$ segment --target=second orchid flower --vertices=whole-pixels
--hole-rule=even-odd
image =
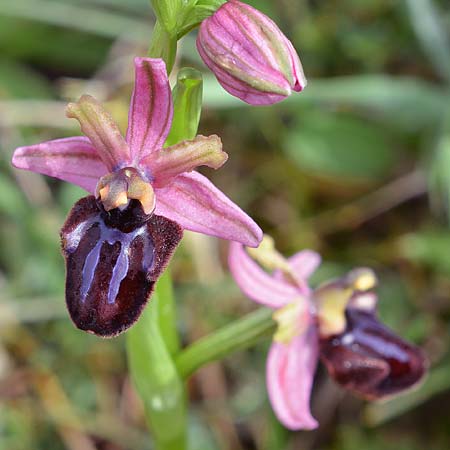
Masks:
[[[307,285],[307,280],[320,263],[320,255],[309,250],[302,251],[286,260],[275,250],[271,241],[267,236],[258,249],[246,251],[242,244],[232,243],[230,247],[229,261],[230,269],[238,285],[249,298],[275,310],[273,317],[278,325],[267,360],[267,385],[270,401],[279,420],[289,429],[313,429],[319,425],[311,414],[309,405],[314,375],[319,356],[334,379],[343,387],[367,399],[374,400],[397,394],[415,385],[423,378],[427,368],[427,360],[419,348],[403,340],[376,318],[377,297],[373,292],[377,282],[375,275],[370,269],[362,268],[353,270],[343,277],[326,283],[313,290]],[[270,275],[258,265],[255,259],[274,272]]]

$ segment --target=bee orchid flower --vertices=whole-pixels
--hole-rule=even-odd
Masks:
[[[19,148],[14,153],[12,163],[17,168],[29,170],[61,179],[82,187],[92,195],[79,200],[71,211],[61,231],[62,249],[66,262],[66,301],[71,318],[80,329],[105,337],[114,336],[124,331],[136,321],[142,311],[157,280],[182,236],[182,228],[240,242],[250,246],[257,246],[263,234],[253,220],[211,183],[207,178],[192,170],[201,165],[217,169],[228,159],[217,136],[202,136],[165,148],[164,143],[170,130],[173,113],[172,98],[165,65],[161,59],[135,58],[135,84],[130,106],[127,133],[124,139],[112,118],[93,97],[85,95],[67,107],[67,116],[78,120],[85,136],[70,137]]]
[[[331,281],[313,290],[307,285],[307,280],[320,263],[320,255],[307,249],[286,260],[275,249],[272,241],[265,238],[259,249],[245,249],[240,243],[230,243],[229,266],[234,279],[245,294],[252,300],[275,310],[273,316],[277,326],[267,360],[267,386],[270,402],[279,420],[289,429],[314,429],[319,425],[310,410],[310,398],[316,366],[320,357],[331,375],[339,385],[364,398],[374,400],[397,394],[417,384],[426,372],[427,360],[419,348],[403,340],[379,321],[376,316],[377,297],[372,291],[376,284],[375,274],[369,269],[363,268],[355,269],[340,279]],[[268,273],[262,266],[273,271]]]

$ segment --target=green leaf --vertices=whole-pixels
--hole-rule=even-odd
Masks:
[[[414,262],[428,266],[434,270],[441,273],[450,274],[450,260],[448,254],[448,250],[450,247],[450,233],[448,229],[436,229],[434,230],[426,231],[419,233],[414,233],[408,234],[402,237],[399,242],[399,249],[401,254],[405,257]]]
[[[19,98],[50,98],[53,96],[51,86],[45,78],[38,73],[29,68],[14,61],[3,58],[0,62],[0,98],[8,97]]]
[[[76,201],[77,202],[81,198],[87,195],[86,191],[80,187],[70,183],[62,183],[60,189],[58,193],[58,199],[63,211],[65,212],[70,211]]]
[[[318,80],[311,80],[304,92],[299,95],[293,95],[285,101],[287,105],[298,105],[310,101],[320,104],[329,105],[346,105],[375,113],[381,119],[407,129],[423,128],[425,125],[434,124],[441,119],[443,111],[447,108],[448,100],[447,92],[426,82],[406,77],[394,77],[383,75],[362,75],[340,77]]]
[[[196,136],[201,114],[202,102],[202,74],[194,68],[184,68],[179,71],[175,88],[173,89],[174,115],[171,129],[165,145],[172,145],[187,139],[192,139]]]
[[[0,213],[5,214],[12,218],[19,220],[23,220],[27,211],[27,204],[22,193],[9,177],[4,174],[0,174]]]
[[[438,136],[435,150],[429,167],[429,171],[430,197],[432,202],[432,206],[437,210],[444,210],[447,216],[447,219],[450,223],[450,110],[448,110],[442,121],[442,129]]]
[[[116,38],[126,32],[127,38],[139,41],[147,34],[148,25],[144,21],[131,16],[126,16],[125,14],[108,11],[103,8],[96,8],[85,4],[81,5],[72,4],[64,1],[44,0],[16,0],[12,2],[2,2],[2,6],[0,10],[0,16],[10,17],[20,19],[27,19],[33,21],[77,30],[108,38]],[[67,45],[66,50],[71,49],[70,53],[76,48]],[[36,41],[32,44],[38,44]]]
[[[450,43],[447,31],[441,18],[442,14],[437,8],[432,0],[406,0],[406,4],[410,17],[412,25],[422,47],[437,72],[445,79],[450,82]]]
[[[310,113],[306,116],[302,116],[300,125],[287,136],[284,148],[290,158],[304,170],[320,175],[343,177],[350,177],[354,179],[377,178],[388,173],[396,160],[396,155],[386,134],[380,132],[379,128],[358,118],[336,114],[316,113]]]
[[[66,69],[79,72],[86,69],[92,70],[98,66],[98,61],[105,57],[110,43],[103,39],[71,30],[60,29],[37,21],[26,20],[11,18],[3,14],[3,4],[0,10],[0,51],[1,55],[12,59],[32,61],[36,66],[44,67],[48,70],[56,69],[60,71]]]
[[[304,91],[298,94],[295,93],[281,103],[279,107],[298,112],[299,107],[306,108],[315,105],[352,108],[356,110],[370,113],[380,120],[407,130],[414,130],[423,128],[430,125],[434,125],[441,120],[443,112],[447,109],[449,98],[447,91],[432,84],[409,77],[395,77],[384,75],[360,75],[356,76],[345,76],[322,79],[308,79],[308,85]],[[204,82],[205,104],[212,108],[248,108],[249,106],[226,92],[213,76],[205,76]]]

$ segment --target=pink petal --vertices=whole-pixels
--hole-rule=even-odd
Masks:
[[[321,257],[318,253],[311,250],[304,250],[299,252],[294,255],[288,260],[291,267],[298,277],[305,279],[309,278],[321,263]]]
[[[314,327],[310,326],[306,332],[297,336],[287,345],[275,342],[271,345],[267,361],[267,386],[270,402],[277,417],[284,426],[292,430],[317,428],[318,424],[311,414],[310,409],[310,398],[314,375],[318,359],[318,337]]]
[[[307,295],[311,292],[311,290],[308,285],[307,280],[321,263],[321,256],[317,253],[311,250],[304,250],[297,253],[288,259],[288,261],[294,273],[298,286],[298,288],[302,294]],[[275,270],[273,276],[278,280],[287,280],[281,270]]]
[[[28,170],[61,179],[77,185],[85,189],[90,193],[94,193],[96,185],[100,177],[108,173],[108,169],[99,156],[87,137],[81,136],[59,139],[38,144],[19,148],[15,150],[12,160],[12,164],[17,168]]]
[[[230,240],[240,242],[252,247],[256,247],[262,239],[262,231],[252,219],[218,189],[205,177],[196,172],[181,174],[166,187],[155,190],[157,200],[155,213],[166,217],[177,222],[182,228]]]
[[[83,95],[78,101],[67,105],[66,112],[67,117],[74,118],[79,121],[83,133],[87,136],[107,167],[111,171],[124,167],[130,163],[130,155],[128,146],[123,137],[117,125],[114,121],[111,116],[96,99],[89,95]]]
[[[232,242],[230,246],[228,263],[230,270],[236,282],[246,296],[259,303],[274,308],[278,308],[284,305],[299,295],[298,289],[282,280],[278,280],[267,273],[249,256],[244,247],[240,244]]]
[[[162,148],[171,127],[173,112],[172,97],[165,64],[162,59],[142,58],[135,58],[135,84],[130,105],[127,135],[126,139],[129,145],[133,161],[137,163],[152,152]]]
[[[215,135],[207,137],[199,135],[191,140],[186,140],[170,147],[158,150],[149,155],[140,163],[143,168],[148,170],[149,174],[153,179],[152,184],[155,187],[163,187],[169,183],[180,174],[186,172],[191,171],[201,165],[205,165],[211,168],[216,169],[220,168],[228,159],[228,155],[222,149],[222,144],[220,138]]]

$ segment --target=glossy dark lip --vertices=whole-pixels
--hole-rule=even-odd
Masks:
[[[320,356],[332,378],[343,387],[364,398],[371,400],[386,398],[400,393],[415,386],[423,380],[428,366],[427,358],[420,348],[402,339],[377,319],[375,312],[364,311],[349,307],[346,311],[347,326],[343,333],[325,338],[320,338]]]
[[[66,302],[72,320],[78,328],[102,337],[113,337],[128,329],[139,317],[153,290],[156,281],[164,269],[182,237],[182,229],[178,224],[161,216],[143,214],[139,202],[131,203],[125,210],[106,213],[93,196],[88,196],[78,201],[71,210],[61,232],[62,250],[66,263]]]

